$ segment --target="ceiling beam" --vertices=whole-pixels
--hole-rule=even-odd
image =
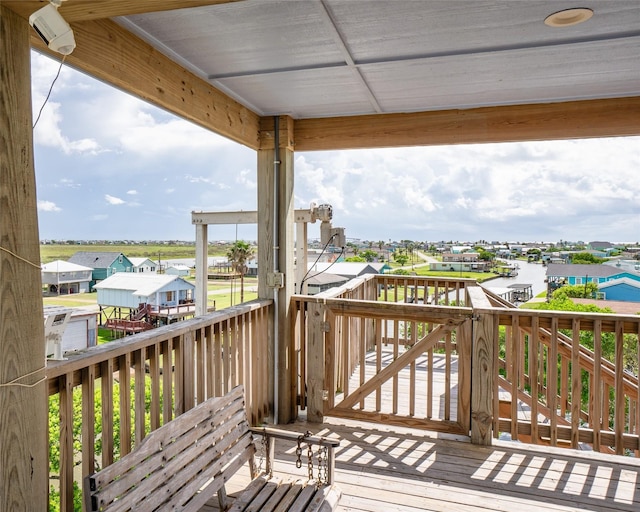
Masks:
[[[147,43],[109,19],[71,23],[77,46],[65,62],[71,66],[92,76],[192,122],[253,149],[258,149],[259,119],[257,114],[237,102],[192,73],[186,70]],[[31,41],[33,47],[58,59],[60,55],[50,52],[33,30]]]
[[[87,21],[122,16],[179,9],[214,5],[239,1],[241,0],[65,0],[59,9],[60,12],[67,22]],[[49,0],[10,1],[1,2],[7,7],[26,19],[35,11],[49,3]]]
[[[640,97],[624,98],[479,108],[474,109],[435,111],[406,114],[392,114],[295,120],[295,151],[330,150],[485,143],[608,137],[640,135]]]

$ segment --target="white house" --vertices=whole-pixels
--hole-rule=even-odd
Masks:
[[[166,268],[165,274],[176,276],[180,276],[184,277],[190,275],[190,269],[187,265],[179,264],[175,264]]]
[[[186,281],[179,276],[164,274],[125,273],[116,273],[94,286],[98,294],[97,301],[100,306],[124,307],[133,309],[138,308],[140,304],[147,304],[162,307],[172,307],[192,301],[194,296],[195,285]]]
[[[136,273],[156,273],[157,271],[158,264],[148,258],[138,257],[130,257],[129,259],[133,265],[133,271]]]
[[[58,260],[42,265],[42,286],[47,288],[47,292],[57,294],[63,294],[84,293],[90,291],[90,284],[92,277],[93,268],[61,260]]]

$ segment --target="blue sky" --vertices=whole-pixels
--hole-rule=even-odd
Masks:
[[[347,237],[368,240],[486,240],[515,241],[604,240],[623,242],[640,242],[640,137],[564,141],[301,153],[295,155],[295,208],[308,208],[311,202],[332,204],[335,226],[345,226]],[[34,132],[40,239],[72,239],[193,240],[196,233],[190,221],[190,211],[256,210],[256,153],[64,66]],[[34,120],[57,72],[59,63],[32,51],[32,85]],[[211,228],[209,240],[236,238],[236,226]],[[238,226],[237,238],[255,240],[255,226]],[[311,225],[310,236],[319,236],[319,227]]]

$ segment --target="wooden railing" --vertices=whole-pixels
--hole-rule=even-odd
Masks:
[[[498,327],[494,341],[495,361],[493,434],[508,433],[512,439],[539,444],[577,448],[587,444],[596,451],[640,456],[640,389],[638,385],[638,368],[640,360],[640,316],[517,309],[506,307],[499,297],[489,294],[489,299],[494,308],[491,314]]]
[[[128,452],[151,431],[211,396],[220,396],[238,384],[244,384],[249,418],[253,424],[258,424],[270,413],[269,406],[273,398],[269,396],[267,352],[272,301],[254,301],[248,303],[124,338],[71,356],[65,361],[49,362],[47,366],[47,382],[50,399],[50,430],[56,439],[51,439],[53,447],[59,447],[59,454],[53,449],[50,463],[52,488],[59,487],[61,511],[74,511],[74,482],[78,485],[82,477],[110,464]]]
[[[308,407],[309,419],[319,421],[327,414],[469,434],[473,442],[489,444],[492,437],[508,434],[513,440],[577,448],[584,446],[603,452],[640,456],[640,394],[637,369],[640,363],[640,316],[519,309],[468,280],[431,280],[427,278],[387,276],[372,276],[350,281],[344,287],[311,297],[294,295],[292,304],[299,364],[299,404]],[[440,396],[433,396],[435,374],[444,380]],[[416,390],[427,388],[423,404],[416,401]],[[439,414],[429,405],[437,402],[443,404]],[[408,384],[403,388],[397,384],[401,373]],[[388,399],[392,406],[388,412],[381,403]],[[407,410],[397,407],[404,402]]]
[[[292,305],[298,364],[298,388],[299,404],[304,408],[309,405],[308,418],[318,421],[325,414],[363,418],[389,423],[462,433],[467,420],[470,370],[470,364],[457,367],[458,353],[468,354],[462,359],[469,362],[471,309],[451,306],[464,304],[466,286],[476,284],[474,280],[383,275],[370,275],[352,280],[344,286],[313,296],[294,296]],[[408,387],[401,384],[400,373],[407,373]],[[307,404],[307,391],[314,402]]]

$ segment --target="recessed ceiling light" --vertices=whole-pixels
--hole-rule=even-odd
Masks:
[[[575,25],[589,20],[593,15],[593,10],[586,8],[571,8],[554,13],[548,16],[544,21],[545,24],[552,27],[565,27]]]

